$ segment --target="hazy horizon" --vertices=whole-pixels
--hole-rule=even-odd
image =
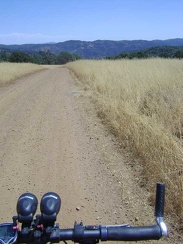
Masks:
[[[163,41],[175,39],[183,39],[183,38],[173,38],[169,39],[160,39],[148,40],[142,39],[126,40],[104,40],[100,39],[91,41],[77,40],[70,40],[54,42],[50,42],[36,43],[30,43],[14,44],[6,44],[0,43],[0,45],[4,45],[8,46],[13,45],[37,45],[41,44],[40,45],[44,44],[42,45],[47,44],[54,44],[66,42],[73,41],[91,42],[100,41],[112,41],[116,42],[121,41],[150,41],[148,42],[153,41]]]

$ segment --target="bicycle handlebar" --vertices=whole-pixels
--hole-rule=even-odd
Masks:
[[[40,205],[41,213],[42,214],[36,215],[36,219],[32,219],[36,211],[38,202],[36,197],[30,193],[26,193],[21,196],[18,200],[17,205],[17,210],[18,216],[14,216],[12,225],[14,230],[16,233],[16,243],[48,243],[46,242],[57,243],[61,241],[67,242],[65,241],[69,240],[84,244],[91,244],[98,243],[99,240],[104,241],[129,241],[152,240],[157,240],[164,236],[168,235],[167,228],[163,220],[164,210],[165,186],[164,184],[157,184],[156,193],[155,215],[157,224],[156,225],[146,226],[133,227],[127,224],[123,225],[109,225],[105,226],[99,225],[93,225],[83,226],[83,223],[78,224],[75,221],[74,228],[60,229],[58,224],[55,225],[56,217],[60,209],[61,204],[61,200],[59,196],[55,193],[51,192],[47,193],[42,197]],[[22,223],[21,229],[19,228],[18,223]]]
[[[50,235],[43,232],[42,236],[38,236],[36,235],[29,239],[30,242],[34,242],[39,239],[46,243],[49,242],[56,243],[54,242],[66,241],[70,240],[75,242],[82,243],[88,243],[89,240],[92,243],[97,243],[99,240],[104,241],[128,241],[157,240],[162,237],[161,228],[157,225],[152,226],[133,227],[117,226],[81,226],[81,228],[67,229],[60,229],[54,228]],[[27,237],[19,233],[18,243],[23,243],[27,241]]]
[[[128,227],[124,228],[112,227],[108,228],[108,239],[111,240],[117,240],[130,241],[149,240],[157,240],[161,238],[162,236],[161,230],[159,226],[157,225],[155,225],[153,226],[132,227]]]
[[[156,196],[155,211],[155,216],[158,217],[163,217],[164,215],[164,210],[165,194],[165,184],[162,184],[158,183],[156,187]]]

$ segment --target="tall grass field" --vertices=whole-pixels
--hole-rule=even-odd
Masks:
[[[163,182],[167,184],[166,197],[166,211],[183,220],[183,124],[183,60],[178,60],[158,59],[137,60],[120,60],[114,61],[104,60],[100,61],[92,60],[82,60],[67,64],[68,67],[82,84],[86,90],[90,91],[97,105],[98,115],[103,118],[110,129],[121,141],[134,151],[135,155],[139,158],[143,166],[143,176],[144,184],[150,191],[156,182]]]
[[[43,69],[43,67],[35,64],[25,63],[0,63],[0,86],[3,86],[9,84],[13,82],[17,79],[23,76],[39,70]]]

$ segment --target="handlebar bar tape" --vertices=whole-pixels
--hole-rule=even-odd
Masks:
[[[164,215],[164,209],[165,193],[165,184],[158,183],[156,189],[156,197],[155,212],[155,216],[158,217],[163,217]]]
[[[162,236],[160,228],[158,225],[154,225],[155,226],[132,227],[120,227],[122,228],[116,227],[108,227],[107,229],[108,235],[107,239],[110,240],[116,240],[127,241],[131,241],[150,240],[157,240],[161,238]]]

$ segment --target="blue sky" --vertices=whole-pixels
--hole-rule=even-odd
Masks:
[[[183,0],[0,0],[0,44],[14,44],[33,43],[60,42],[68,40],[82,40],[86,41],[101,40],[137,40],[142,39],[149,40],[160,39],[183,38]]]

